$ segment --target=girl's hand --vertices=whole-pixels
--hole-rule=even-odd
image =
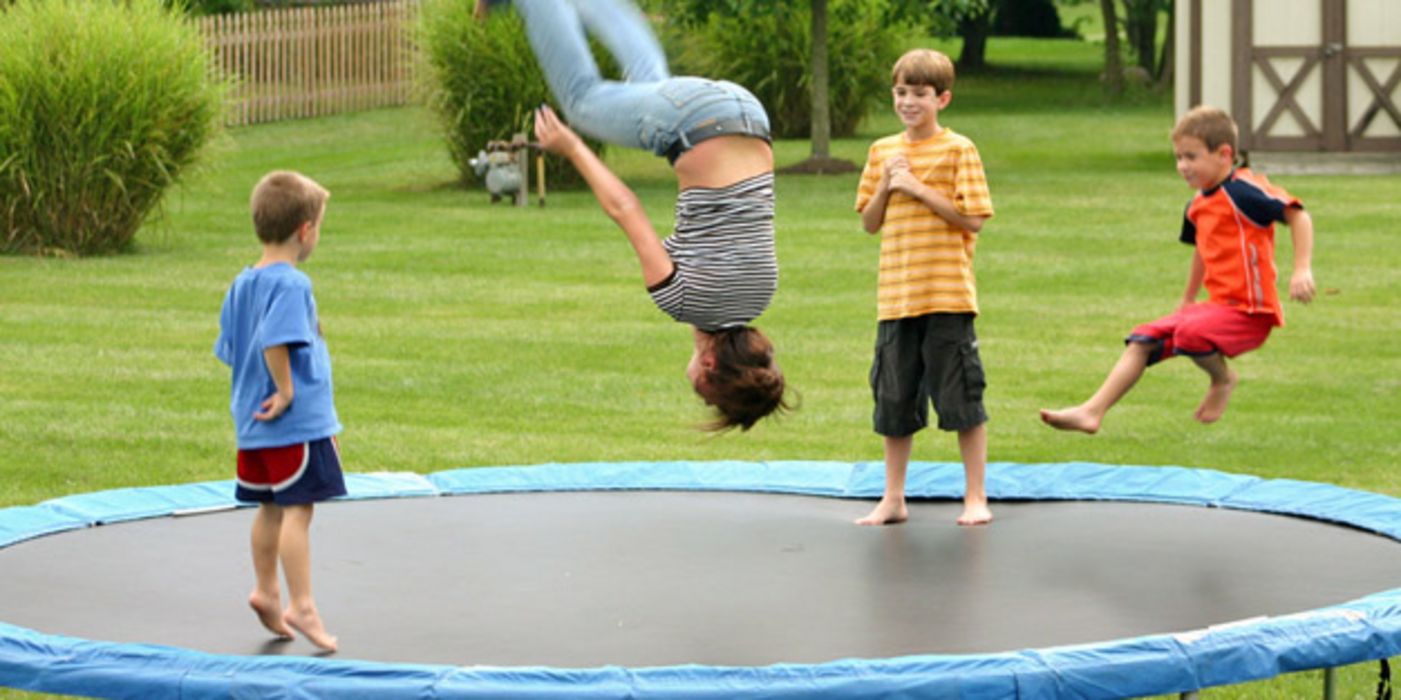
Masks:
[[[568,156],[573,149],[583,146],[583,142],[577,134],[560,120],[550,107],[542,106],[535,111],[534,130],[537,140],[542,148],[554,154]]]

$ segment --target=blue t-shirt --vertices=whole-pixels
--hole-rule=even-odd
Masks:
[[[216,356],[232,368],[230,407],[240,450],[285,446],[329,437],[342,431],[334,406],[330,357],[321,333],[309,277],[288,263],[277,263],[263,268],[247,268],[236,277],[225,298],[220,317],[220,335],[213,348]],[[277,391],[265,361],[263,351],[280,344],[288,347],[294,394],[292,403],[282,415],[271,421],[258,421],[252,416],[261,411],[262,402]]]

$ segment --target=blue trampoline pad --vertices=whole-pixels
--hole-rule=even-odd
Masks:
[[[305,660],[310,644],[272,642],[247,608],[249,509],[127,521],[20,541],[0,551],[0,618],[14,628],[0,627],[0,680],[17,686],[25,665],[44,664],[33,638],[71,656],[70,639],[103,640],[102,656],[169,645],[126,676],[141,680],[143,664],[210,671],[255,655],[264,680],[290,673],[309,685],[403,672],[410,697],[423,667],[440,670],[430,684],[447,697],[503,697],[502,673],[517,677],[571,697],[691,697],[714,681],[734,692],[763,689],[781,696],[876,697],[954,682],[970,698],[983,683],[992,697],[1055,697],[1079,681],[1113,695],[1167,692],[1270,675],[1319,656],[1328,665],[1397,654],[1401,543],[1385,534],[1400,516],[1374,495],[1306,485],[1184,470],[994,464],[989,485],[1015,481],[1021,490],[1051,474],[1057,500],[1000,500],[991,527],[957,528],[957,465],[917,465],[910,482],[923,490],[907,524],[876,529],[851,524],[871,506],[871,465],[811,463],[804,482],[802,464],[684,463],[466,470],[430,476],[432,496],[370,499],[407,492],[400,476],[384,494],[351,485],[356,498],[319,505],[312,537],[317,603],[342,649],[331,661]],[[1249,497],[1274,510],[1311,511],[1352,493],[1368,522],[1335,522],[1214,506]],[[1107,475],[1132,494],[1075,494],[1074,476],[1101,491]],[[1165,477],[1163,503],[1136,502],[1145,480]],[[115,697],[157,697],[164,681],[152,678]],[[1293,499],[1289,508],[1268,506],[1281,491]],[[569,491],[549,490],[552,471]],[[32,677],[64,678],[50,667]],[[1215,656],[1233,652],[1233,668]]]

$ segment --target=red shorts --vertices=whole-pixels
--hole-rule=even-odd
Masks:
[[[1196,303],[1166,317],[1136,327],[1126,340],[1158,345],[1148,359],[1150,365],[1177,355],[1204,356],[1218,352],[1227,357],[1233,357],[1262,346],[1275,325],[1274,316],[1269,314],[1252,314],[1224,305],[1208,303]]]
[[[273,502],[280,505],[292,505],[318,502],[346,494],[337,439],[332,437],[305,443],[279,447],[239,450],[237,462],[236,500],[248,502]]]

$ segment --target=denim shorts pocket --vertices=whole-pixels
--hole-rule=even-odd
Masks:
[[[649,115],[643,114],[639,120],[639,130],[638,137],[640,145],[645,149],[657,155],[663,155],[674,139],[669,135],[664,135],[666,128],[660,121]]]
[[[673,78],[662,82],[657,89],[658,94],[670,102],[675,109],[683,109],[707,88],[707,82],[698,78]]]
[[[986,384],[985,372],[981,361],[976,340],[960,342],[959,350],[965,394],[967,400],[971,402],[978,402],[982,400]]]

